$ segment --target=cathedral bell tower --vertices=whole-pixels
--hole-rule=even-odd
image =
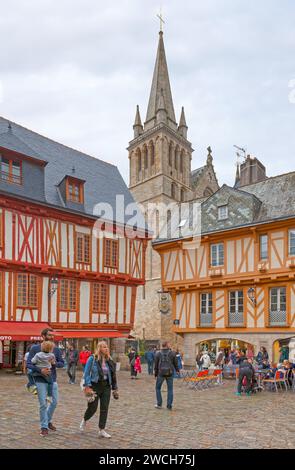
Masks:
[[[144,204],[151,202],[161,202],[168,203],[174,201],[185,201],[191,199],[192,193],[190,186],[191,160],[193,150],[191,144],[187,139],[187,126],[185,117],[184,108],[182,108],[179,125],[176,121],[163,39],[163,32],[160,30],[157,54],[150,94],[145,122],[143,126],[138,105],[133,128],[135,137],[130,141],[128,149],[130,162],[130,176],[129,187],[136,202]]]

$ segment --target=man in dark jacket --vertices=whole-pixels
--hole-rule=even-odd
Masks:
[[[48,429],[56,432],[56,428],[52,423],[52,418],[58,402],[58,389],[56,368],[62,368],[64,365],[64,361],[62,357],[61,352],[58,347],[54,347],[53,352],[56,361],[52,363],[51,369],[41,369],[33,364],[31,361],[35,354],[41,351],[41,345],[38,344],[31,347],[27,361],[27,368],[32,370],[32,372],[40,373],[34,379],[36,384],[40,408],[40,419],[41,429],[40,434],[43,438],[48,435]],[[52,376],[53,385],[52,390],[52,400],[49,406],[47,408],[47,403],[48,381],[41,375],[47,376],[51,374]],[[42,341],[54,341],[54,336],[52,328],[46,328],[41,333]]]
[[[150,347],[148,351],[145,354],[145,358],[147,362],[148,368],[148,373],[149,375],[153,375],[154,362],[155,358],[155,354],[152,347]]]
[[[77,365],[79,357],[79,353],[77,349],[74,348],[73,344],[70,344],[66,354],[67,368],[67,373],[69,377],[69,384],[75,384],[76,372]]]
[[[156,393],[157,403],[154,408],[162,409],[162,399],[161,388],[164,381],[166,380],[168,392],[167,397],[167,409],[171,410],[173,401],[173,373],[175,368],[176,373],[179,373],[178,361],[177,360],[176,355],[170,348],[168,342],[162,342],[162,349],[156,353],[155,360],[155,364],[154,371],[156,379]]]
[[[246,377],[246,393],[249,397],[250,393],[251,387],[251,382],[255,373],[255,372],[254,368],[252,364],[252,360],[247,358],[243,352],[238,360],[239,368],[239,373],[238,386],[236,394],[237,396],[241,396],[242,384],[244,377]]]

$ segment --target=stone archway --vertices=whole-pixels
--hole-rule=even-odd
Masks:
[[[184,355],[185,363],[189,366],[194,367],[195,363],[195,345],[203,341],[210,340],[215,340],[219,338],[230,339],[234,339],[248,343],[254,346],[254,352],[255,356],[263,345],[268,351],[270,360],[273,362],[273,357],[274,353],[273,349],[273,345],[276,340],[280,340],[290,338],[290,333],[261,332],[253,333],[242,332],[236,333],[234,331],[230,333],[222,333],[218,334],[218,332],[206,333],[201,332],[193,333],[184,333]]]

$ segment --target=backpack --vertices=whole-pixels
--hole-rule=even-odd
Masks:
[[[160,351],[159,372],[159,376],[164,377],[171,377],[173,374],[173,368],[170,357],[169,356],[169,351],[167,352]]]

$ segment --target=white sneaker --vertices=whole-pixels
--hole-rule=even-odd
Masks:
[[[86,427],[86,422],[83,418],[80,424],[80,426],[79,426],[81,431],[84,431]]]
[[[155,406],[156,409],[162,409],[162,406],[159,406],[157,403]]]
[[[103,438],[111,438],[111,435],[109,434],[103,429],[104,430],[100,430],[98,436],[98,437]]]

